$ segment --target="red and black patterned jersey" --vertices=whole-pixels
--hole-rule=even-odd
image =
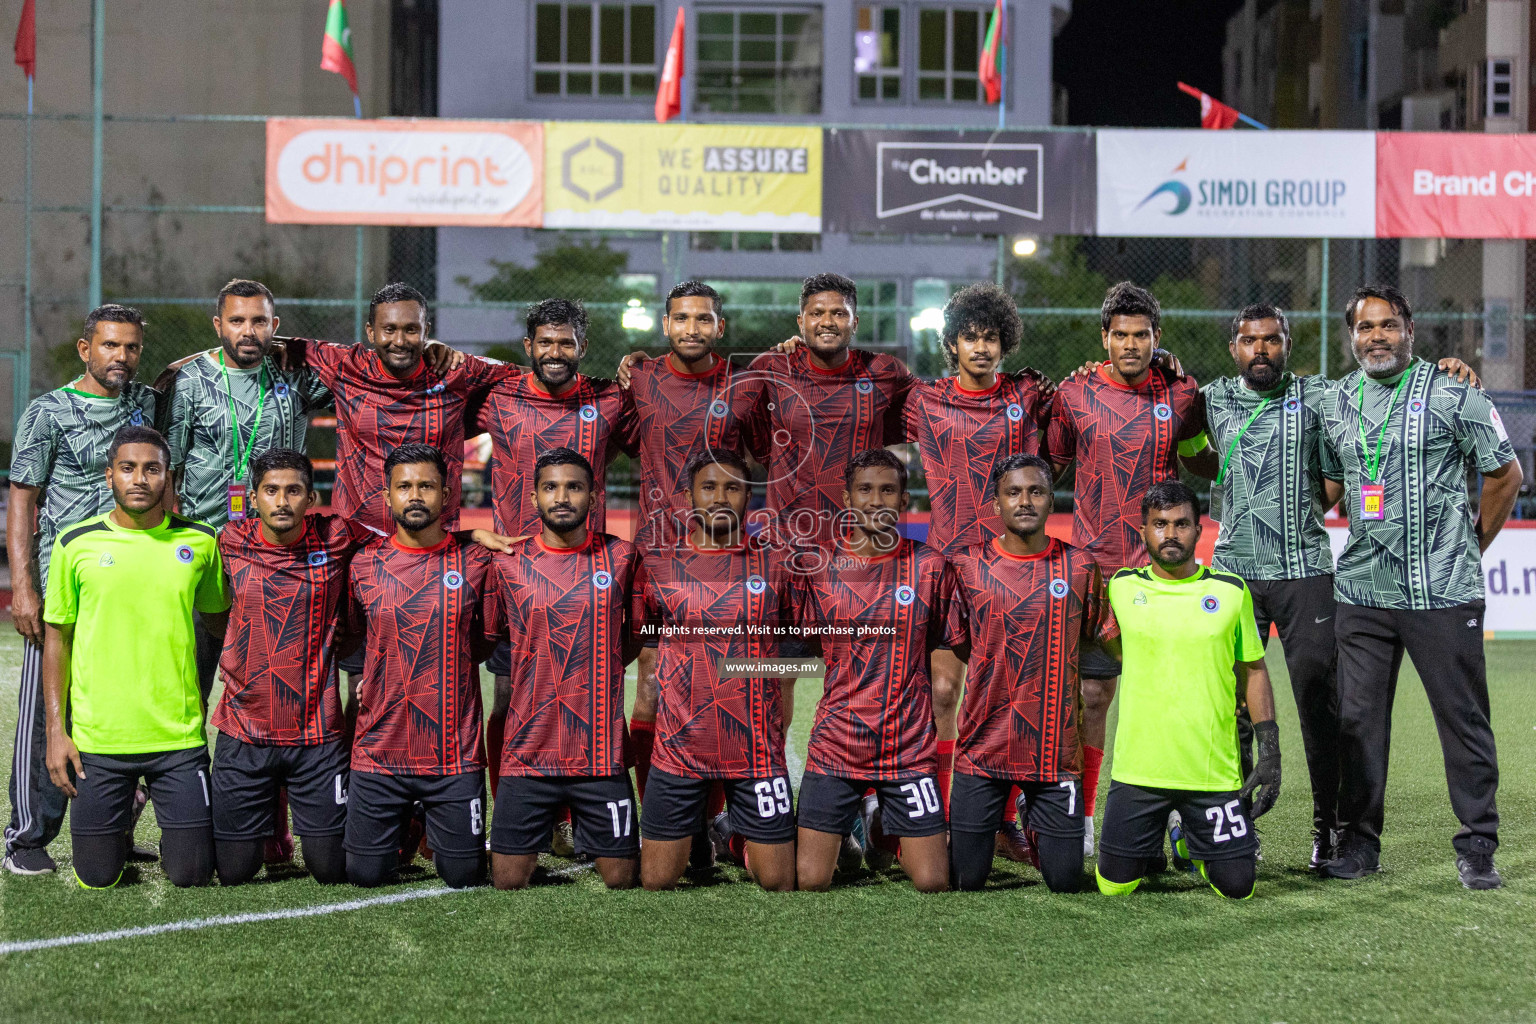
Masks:
[[[366,631],[363,679],[358,689],[359,715],[352,755],[352,770],[386,774],[440,776],[478,770],[486,766],[481,739],[482,710],[478,665],[496,645],[495,627],[502,619],[490,550],[451,535],[438,545],[422,549],[402,547],[394,536],[368,545],[354,556],[350,574],[355,632]]]
[[[683,469],[696,453],[714,451],[747,452],[746,431],[750,428],[762,394],[761,378],[732,365],[728,359],[718,356],[714,368],[694,375],[675,369],[669,356],[645,361],[635,371],[630,388],[635,403],[640,474],[639,505],[641,519],[636,545],[644,551],[653,538],[672,539],[686,533],[686,516],[690,509]]]
[[[1053,538],[1043,552],[1028,557],[1009,554],[997,538],[949,556],[956,580],[948,632],[955,642],[971,644],[960,717],[956,770],[975,775],[1048,782],[1081,775],[1082,763],[1078,729],[1079,701],[1078,671],[1081,643],[1110,640],[1119,634],[1098,566],[1086,552]]]
[[[331,503],[337,513],[391,534],[395,528],[387,504],[383,463],[390,451],[404,443],[425,443],[441,449],[449,468],[442,522],[448,530],[457,526],[461,497],[465,404],[470,396],[519,371],[517,366],[490,363],[472,356],[446,375],[438,375],[424,360],[413,377],[402,380],[390,374],[370,346],[304,341],[304,358],[334,395],[337,420],[336,480]]]
[[[677,550],[644,552],[634,591],[634,622],[648,624],[659,638],[656,674],[659,698],[652,766],[673,774],[699,778],[755,778],[785,774],[785,735],[779,679],[770,677],[720,677],[718,660],[776,657],[783,629],[793,624],[793,596],[790,572],[765,544],[754,539],[735,549],[699,550],[688,537]]]
[[[1172,379],[1156,369],[1135,388],[1110,380],[1105,363],[1093,376],[1069,378],[1056,392],[1047,433],[1048,460],[1060,467],[1075,461],[1073,545],[1089,552],[1107,575],[1122,567],[1147,565],[1149,559],[1141,534],[1140,502],[1148,489],[1155,483],[1178,478],[1178,443],[1196,438],[1205,430],[1204,405],[1195,378]]]
[[[905,442],[901,408],[918,380],[892,355],[849,348],[847,359],[835,370],[822,370],[810,362],[806,347],[800,345],[791,353],[768,352],[757,357],[749,368],[761,379],[764,397],[749,436],[753,456],[768,467],[766,514],[778,537],[813,543],[829,551],[834,543],[843,507],[844,475],[848,462],[861,451]]]
[[[851,778],[888,781],[937,772],[937,740],[932,708],[929,651],[943,643],[953,577],[940,551],[904,538],[892,553],[873,559],[852,555],[841,545],[816,573],[797,578],[796,613],[802,630],[819,640],[826,666],[823,697],[817,707],[809,741],[807,769],[820,773]]]
[[[941,551],[957,550],[1002,533],[1001,520],[993,513],[990,476],[997,461],[1012,454],[1039,454],[1050,410],[1039,389],[1046,378],[1032,369],[1015,374],[998,374],[992,387],[983,391],[966,390],[953,375],[915,387],[906,399],[904,414],[905,439],[917,443],[927,482],[930,504],[930,521],[927,544]]]
[[[275,545],[265,540],[258,517],[230,523],[220,533],[218,542],[229,584],[232,606],[220,666],[225,688],[212,716],[212,725],[221,732],[248,743],[279,746],[308,746],[340,739],[343,727],[333,646],[344,611],[349,560],[356,549],[379,535],[336,515],[308,515],[304,534],[292,545]]]
[[[540,453],[556,447],[568,447],[580,453],[591,463],[595,475],[593,501],[588,522],[589,530],[602,531],[605,525],[605,483],[607,463],[621,450],[633,454],[634,410],[631,396],[613,381],[578,375],[572,388],[559,395],[550,394],[531,372],[502,380],[471,407],[470,421],[475,432],[489,432],[492,442],[493,523],[498,532],[511,535],[538,534],[542,525],[531,499],[535,461]]]
[[[500,775],[603,776],[624,772],[624,627],[637,560],[632,544],[607,534],[589,532],[586,543],[574,549],[549,548],[538,536],[520,543],[510,552],[495,555],[496,579],[511,645],[511,696],[503,750],[491,752],[499,761]]]

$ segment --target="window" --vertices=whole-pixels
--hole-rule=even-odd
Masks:
[[[1486,117],[1510,117],[1513,112],[1512,102],[1513,60],[1505,58],[1488,59],[1487,65]]]
[[[820,235],[805,233],[736,232],[693,232],[690,237],[690,248],[696,251],[785,252],[813,252],[819,250]]]
[[[821,109],[821,14],[819,8],[757,6],[739,9],[700,5],[697,9],[697,23],[695,107],[699,113],[738,113],[817,114]]]
[[[857,9],[854,45],[854,67],[857,78],[856,96],[861,101],[879,102],[901,100],[901,85],[900,32],[901,8],[891,6],[861,6]]]
[[[920,9],[918,15],[918,100],[979,102],[985,98],[978,79],[979,59],[985,32],[988,9],[945,7]]]
[[[533,91],[537,97],[595,97],[619,99],[653,99],[658,80],[655,3],[579,3],[539,3],[535,5]]]

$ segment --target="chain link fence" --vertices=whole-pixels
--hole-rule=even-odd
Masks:
[[[1124,279],[1149,287],[1165,306],[1163,344],[1201,381],[1233,371],[1227,345],[1232,315],[1250,301],[1276,302],[1291,315],[1294,369],[1339,376],[1354,366],[1340,315],[1350,291],[1365,280],[1397,284],[1415,304],[1418,355],[1431,359],[1455,355],[1477,368],[1522,348],[1533,325],[1523,297],[1490,301],[1482,241],[1119,238],[1058,236],[1026,240],[863,235],[837,252],[922,246],[924,265],[953,266],[952,277],[872,269],[855,258],[834,257],[822,236],[739,233],[622,233],[504,230],[507,257],[490,256],[451,276],[439,270],[443,235],[436,229],[273,225],[263,221],[264,119],[257,117],[112,116],[105,125],[101,281],[103,299],[139,306],[149,320],[140,378],[151,379],[170,361],[214,345],[212,295],[231,276],[261,279],[277,294],[282,333],[344,341],[360,337],[367,296],[386,281],[404,280],[430,296],[440,326],[472,313],[495,326],[496,341],[438,332],[445,342],[521,362],[521,310],[529,302],[553,295],[583,298],[593,318],[584,370],[607,377],[625,351],[660,351],[661,296],[682,275],[709,280],[725,295],[729,350],[744,359],[794,334],[800,278],[828,269],[860,282],[859,345],[894,352],[925,378],[947,373],[939,344],[940,310],[950,293],[977,279],[1000,280],[1016,298],[1024,324],[1023,342],[1006,367],[1032,366],[1057,379],[1101,353],[1098,309],[1107,286]],[[30,198],[24,186],[25,118],[0,117],[0,231],[16,242],[0,254],[0,316],[14,326],[0,348],[4,436],[26,396],[66,383],[80,373],[75,347],[91,284],[89,120],[80,115],[41,115],[33,122],[34,184]],[[1520,378],[1498,396],[1529,477],[1536,399]],[[311,433],[312,455],[324,461],[334,454],[334,436],[323,417]],[[626,459],[614,468],[609,493],[622,501],[634,494]],[[33,244],[30,297],[21,241],[30,200]],[[31,380],[21,380],[24,313],[30,301]]]

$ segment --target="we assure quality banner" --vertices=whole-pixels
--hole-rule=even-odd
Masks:
[[[822,129],[812,126],[675,125],[551,122],[545,124],[545,227],[789,232],[818,233],[822,230]]]

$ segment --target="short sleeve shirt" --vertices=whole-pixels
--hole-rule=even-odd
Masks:
[[[1333,572],[1332,551],[1323,521],[1322,405],[1330,383],[1321,376],[1289,376],[1275,391],[1262,394],[1249,388],[1240,377],[1224,377],[1204,387],[1208,436],[1223,466],[1212,494],[1212,514],[1219,524],[1212,567],[1253,580],[1299,579]]]
[[[1516,458],[1498,410],[1482,390],[1451,378],[1426,361],[1414,360],[1394,401],[1392,387],[1371,380],[1358,370],[1341,379],[1324,402],[1326,443],[1338,461],[1335,478],[1345,481],[1344,506],[1351,519],[1349,539],[1339,559],[1334,581],[1337,600],[1352,604],[1393,609],[1424,610],[1450,607],[1484,599],[1481,559],[1467,484],[1469,469],[1488,474]],[[1383,489],[1382,520],[1363,520],[1360,515],[1360,485],[1368,482],[1367,443],[1373,454],[1380,435],[1381,452],[1376,481]]]
[[[219,613],[230,608],[214,529],[168,513],[157,527],[141,530],[123,528],[103,514],[64,531],[55,543],[44,614],[47,623],[74,626],[70,668],[71,737],[82,752],[109,755],[186,750],[204,744],[203,707],[195,656],[194,612]]]

